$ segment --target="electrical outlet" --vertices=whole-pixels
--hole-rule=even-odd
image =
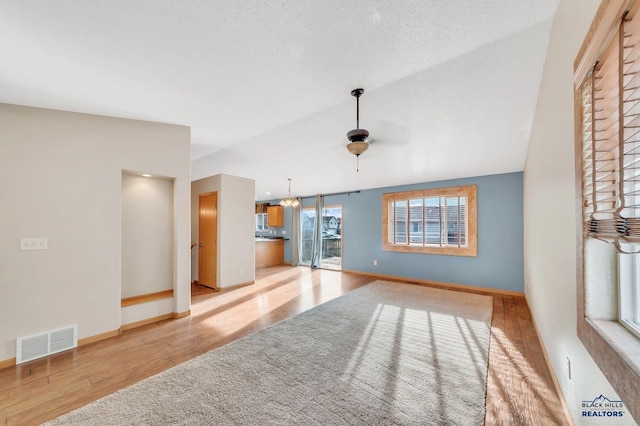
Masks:
[[[373,263],[374,266],[377,266],[378,264],[377,260],[374,260]]]

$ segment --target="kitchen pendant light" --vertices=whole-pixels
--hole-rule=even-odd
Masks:
[[[300,203],[298,199],[296,198],[291,197],[291,178],[288,178],[289,184],[288,195],[289,196],[281,200],[279,204],[284,207],[295,207],[299,206]]]

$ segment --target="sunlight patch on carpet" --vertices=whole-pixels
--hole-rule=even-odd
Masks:
[[[125,425],[134,424],[316,424],[320,425],[431,424],[483,425],[485,415],[485,399],[492,302],[491,297],[383,281],[376,281],[280,323],[216,349],[58,418],[48,424],[54,425],[85,424]]]

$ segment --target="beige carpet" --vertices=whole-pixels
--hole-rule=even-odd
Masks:
[[[485,417],[485,399],[492,302],[491,297],[435,289],[414,285],[377,281],[287,320],[224,346],[55,419],[50,425],[215,425],[238,424],[246,425],[289,424],[320,425],[482,425]]]

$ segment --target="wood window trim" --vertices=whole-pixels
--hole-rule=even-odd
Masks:
[[[616,1],[612,0],[603,0],[596,14],[574,63],[574,97],[575,173],[575,191],[576,195],[575,206],[576,218],[577,254],[576,258],[577,298],[577,336],[619,396],[626,402],[625,407],[634,419],[640,420],[640,407],[637,403],[640,399],[640,371],[637,364],[630,362],[630,357],[640,352],[640,342],[628,331],[620,324],[615,321],[596,320],[586,317],[585,261],[583,229],[582,172],[583,167],[582,150],[582,109],[580,89],[590,70],[616,34],[618,25],[622,17],[635,0]]]
[[[473,257],[477,256],[477,185],[460,186],[427,189],[390,193],[386,193],[382,195],[382,250],[386,251],[431,254],[445,255],[466,256]],[[467,247],[447,247],[400,245],[392,244],[388,242],[388,226],[389,214],[388,203],[392,201],[398,201],[418,198],[439,197],[445,196],[463,196],[467,197],[467,224],[468,228],[467,232]]]

